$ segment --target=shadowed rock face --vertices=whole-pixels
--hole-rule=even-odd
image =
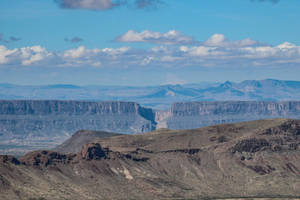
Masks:
[[[17,165],[21,164],[20,161],[16,158],[12,156],[6,155],[0,155],[0,163],[11,163]]]
[[[243,140],[239,142],[235,145],[232,150],[233,150],[233,153],[238,152],[243,153],[241,152],[245,152],[254,153],[263,150],[269,147],[270,147],[270,145],[267,140],[263,139],[260,139],[253,138],[249,139]]]
[[[88,143],[90,144],[85,144],[82,149],[80,153],[83,159],[90,160],[98,160],[106,157],[106,155],[101,146],[99,143]]]
[[[11,148],[24,145],[32,146],[35,148],[52,148],[66,139],[74,132],[82,129],[89,130],[98,130],[130,134],[148,132],[154,130],[156,125],[154,112],[150,109],[141,107],[139,104],[130,102],[95,102],[73,101],[36,101],[24,100],[6,101],[2,100],[0,103],[0,135],[1,141],[0,146],[9,144]]]
[[[44,150],[42,151],[37,151],[29,153],[24,156],[20,158],[20,162],[23,164],[31,166],[44,166],[53,165],[58,163],[62,163],[64,164],[68,163],[73,160],[73,158],[76,156],[72,154],[67,155],[58,153],[59,152],[49,151]]]
[[[299,199],[300,193],[300,148],[289,148],[289,144],[300,145],[300,137],[297,133],[300,129],[300,121],[295,120],[277,119],[275,120],[263,120],[232,124],[220,125],[191,130],[175,130],[161,129],[154,132],[138,135],[122,135],[97,139],[93,142],[83,145],[80,151],[68,154],[59,153],[52,151],[37,151],[29,153],[18,160],[10,156],[0,156],[0,199],[18,199],[43,198],[47,200],[70,199],[80,200],[85,199],[220,199],[266,198]]]
[[[300,136],[300,125],[296,122],[298,121],[292,121],[288,123],[283,123],[282,125],[277,127],[273,127],[268,129],[264,132],[261,134],[272,135],[279,135],[283,133],[286,135],[293,136],[295,137]]]

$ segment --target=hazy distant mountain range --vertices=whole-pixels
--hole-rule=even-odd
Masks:
[[[66,85],[62,85],[24,86],[9,84],[0,84],[0,99],[27,99],[34,100],[38,99],[73,100],[105,101],[109,100],[130,101],[138,102],[144,106],[146,106],[158,109],[166,109],[170,107],[171,103],[186,101],[212,101],[235,100],[246,100],[275,101],[300,100],[300,81],[288,81],[268,79],[259,81],[253,80],[249,80],[238,83],[228,81],[224,83],[205,83],[178,85],[145,86],[141,87],[123,86],[88,86]]]

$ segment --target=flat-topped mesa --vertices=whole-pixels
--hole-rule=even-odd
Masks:
[[[172,104],[171,109],[171,114],[174,116],[197,116],[208,115],[231,114],[239,114],[248,115],[249,113],[253,114],[262,115],[266,115],[281,116],[293,114],[291,115],[298,115],[300,111],[300,101],[288,102],[279,102],[257,101],[217,101],[215,102],[186,102],[176,103]]]
[[[132,102],[109,101],[101,102],[74,101],[44,100],[0,100],[0,115],[64,115],[62,114],[71,115],[93,115],[114,114],[118,115],[127,114],[138,114],[147,117],[153,118],[155,116],[151,116],[151,109],[141,108],[139,104]]]
[[[155,118],[155,113],[150,109],[141,107],[139,104],[132,102],[121,102],[117,101],[103,102],[71,101],[43,100],[14,100],[10,101],[6,100],[0,100],[0,133],[1,139],[9,141],[14,138],[17,142],[17,146],[25,141],[35,143],[36,140],[51,141],[53,146],[46,146],[43,148],[51,148],[67,139],[74,132],[82,129],[89,130],[98,130],[119,133],[126,133],[130,134],[148,132],[154,130],[156,125]]]
[[[291,118],[300,119],[300,101],[277,102],[259,101],[218,101],[216,102],[188,102],[176,103],[172,104],[169,116],[166,121],[167,127],[171,129],[188,129],[197,128],[210,125],[233,122],[237,122],[273,118]]]

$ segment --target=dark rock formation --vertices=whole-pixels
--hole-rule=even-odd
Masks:
[[[59,163],[66,164],[73,160],[75,158],[75,154],[68,154],[68,155],[57,153],[59,152],[49,151],[44,150],[42,151],[37,151],[29,153],[22,157],[20,160],[23,164],[33,166],[43,166],[54,165]]]
[[[233,153],[239,152],[240,153],[256,153],[256,152],[269,150],[275,152],[281,152],[296,151],[300,144],[300,126],[299,121],[295,120],[289,120],[277,126],[274,126],[258,132],[256,137],[249,138],[238,141],[236,145],[232,149]]]
[[[300,138],[300,126],[297,122],[296,120],[293,120],[288,123],[284,123],[281,125],[277,127],[273,127],[266,130],[261,134],[270,135],[283,135],[295,136],[299,136]]]
[[[257,165],[253,166],[247,166],[248,168],[254,171],[260,175],[270,174],[272,172],[276,170],[276,169],[268,165],[266,166],[262,166]]]
[[[90,144],[85,144],[82,148],[81,152],[80,153],[82,158],[86,160],[98,160],[106,157],[106,154],[108,150],[108,148],[106,152],[102,149],[101,145],[98,143],[88,143]]]
[[[270,148],[270,145],[266,139],[261,139],[252,138],[244,140],[243,140],[237,143],[232,149],[233,153],[238,152],[243,153],[241,152],[246,152],[253,153]]]
[[[17,165],[21,164],[20,161],[16,158],[12,156],[6,155],[0,155],[0,163],[11,163]]]

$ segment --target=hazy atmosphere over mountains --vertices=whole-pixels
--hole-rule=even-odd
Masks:
[[[283,101],[300,100],[300,81],[285,81],[269,79],[259,81],[250,80],[237,83],[228,81],[223,83],[218,83],[206,82],[195,84],[169,85],[136,87],[122,86],[91,86],[63,85],[26,86],[8,84],[0,84],[0,99],[20,99],[45,100],[49,99],[56,100],[77,100],[100,101],[111,101],[115,100],[122,101],[131,101],[139,103],[144,106],[159,109],[166,109],[170,108],[171,104],[175,102],[188,101],[216,101],[243,100],[250,101],[248,100],[269,101]]]

